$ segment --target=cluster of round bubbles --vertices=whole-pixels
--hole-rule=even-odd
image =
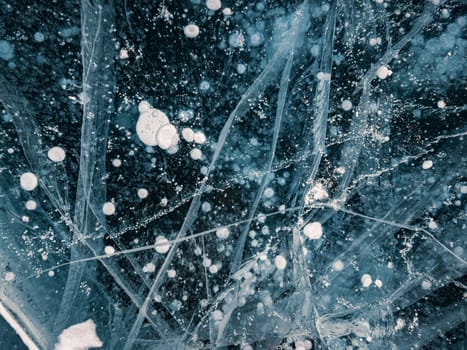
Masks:
[[[146,100],[139,103],[138,107],[140,114],[136,126],[136,132],[141,142],[148,146],[158,146],[162,149],[169,151],[169,153],[176,151],[179,140],[179,136],[176,128],[170,121],[166,114],[160,110],[151,107],[151,106]]]

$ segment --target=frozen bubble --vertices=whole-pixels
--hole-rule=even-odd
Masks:
[[[446,106],[446,104],[444,100],[439,100],[437,103],[437,107],[441,109],[445,108]]]
[[[202,151],[200,149],[196,148],[195,148],[190,151],[190,157],[194,160],[198,160],[202,158]]]
[[[429,169],[433,166],[433,162],[430,160],[425,160],[422,164],[422,168],[425,170]]]
[[[44,34],[40,32],[36,32],[34,35],[34,40],[37,42],[42,42],[46,39],[45,38]]]
[[[212,260],[207,257],[204,257],[203,260],[203,266],[206,267],[210,267],[212,263]]]
[[[427,280],[423,280],[421,284],[422,289],[427,290],[431,289],[432,285],[431,281]]]
[[[138,189],[137,194],[140,199],[144,199],[147,198],[149,193],[147,189],[143,188],[139,188],[141,189]]]
[[[184,128],[183,130],[182,128],[181,134],[183,139],[188,142],[193,142],[194,140],[194,131],[190,128]]]
[[[286,268],[287,262],[285,257],[281,255],[279,255],[275,257],[274,261],[275,265],[278,270],[284,270]]]
[[[176,129],[174,125],[172,124],[167,124],[160,127],[160,128],[157,133],[156,137],[157,139],[157,143],[160,148],[166,150],[173,146],[177,145],[179,141],[179,137]]]
[[[10,42],[4,40],[0,40],[0,58],[7,61],[12,59],[13,58],[13,54],[14,48],[13,50],[13,45],[9,43]]]
[[[151,106],[149,102],[145,100],[144,100],[140,102],[138,106],[138,111],[141,113],[149,112],[151,108]]]
[[[115,254],[115,248],[109,245],[104,247],[104,252],[106,255],[111,255]]]
[[[209,272],[212,274],[216,274],[218,271],[219,270],[217,265],[216,264],[212,264],[209,268]]]
[[[169,269],[167,272],[168,277],[171,278],[175,278],[176,276],[176,271],[173,269]]]
[[[245,43],[245,39],[243,33],[239,32],[233,32],[229,37],[229,45],[234,48],[239,48],[243,47]]]
[[[205,134],[201,131],[198,131],[194,133],[193,139],[195,143],[200,144],[204,144],[206,142],[206,138]]]
[[[267,198],[271,198],[273,197],[275,193],[273,188],[269,187],[265,189],[264,193],[264,197]]]
[[[303,228],[303,232],[306,237],[310,239],[316,240],[321,238],[323,233],[322,226],[320,222],[313,222],[308,224]]]
[[[103,204],[102,210],[104,214],[109,216],[115,214],[116,209],[114,204],[111,202],[107,202]]]
[[[376,279],[375,282],[375,286],[379,288],[381,288],[383,284],[381,280],[380,279]]]
[[[244,74],[246,70],[246,66],[247,65],[243,64],[240,63],[239,65],[238,63],[236,67],[238,74]]]
[[[143,112],[139,117],[136,126],[136,131],[139,138],[144,144],[150,146],[154,146],[158,145],[157,136],[158,131],[164,126],[170,123],[168,118],[165,113],[157,109],[153,109]]]
[[[122,59],[128,59],[129,57],[129,53],[127,49],[123,48],[122,48],[119,53],[119,58]]]
[[[64,149],[58,146],[57,146],[50,148],[47,154],[49,159],[54,162],[60,162],[64,160],[66,156]]]
[[[220,9],[222,5],[220,0],[206,0],[206,6],[209,10],[216,11]]]
[[[228,228],[226,227],[221,227],[216,230],[216,234],[218,238],[222,239],[226,239],[228,238],[230,233]]]
[[[163,254],[167,253],[170,249],[170,243],[167,238],[166,238],[163,236],[157,236],[156,239],[155,244],[155,248],[156,252]]]
[[[212,209],[212,207],[210,203],[208,202],[203,202],[201,207],[202,211],[206,213],[211,211]]]
[[[16,276],[13,272],[9,271],[10,272],[6,272],[4,277],[5,281],[10,282],[14,281]]]
[[[467,185],[461,185],[460,188],[460,192],[463,194],[467,194]]]
[[[199,85],[199,89],[202,91],[206,91],[209,90],[210,86],[210,83],[208,81],[204,80],[202,81],[201,81]]]
[[[195,24],[189,24],[184,27],[184,33],[186,37],[190,38],[194,38],[198,36],[200,32],[199,27]]]
[[[112,165],[115,167],[120,167],[122,164],[121,160],[117,158],[112,160]]]
[[[344,264],[341,260],[337,260],[333,262],[332,267],[335,271],[342,271],[344,268]]]
[[[48,271],[48,276],[50,277],[54,277],[55,275],[55,271]]]
[[[162,198],[160,202],[161,206],[165,207],[166,205],[167,207],[168,201],[169,200],[165,197],[163,198]]]
[[[20,177],[20,185],[23,190],[29,191],[33,191],[38,185],[38,179],[36,175],[31,172],[25,172],[27,173],[23,173]]]
[[[232,12],[231,8],[224,8],[223,11],[222,11],[225,16],[231,16],[233,14],[233,10]]]
[[[379,67],[377,70],[376,74],[378,78],[383,79],[387,78],[388,76],[392,75],[392,71],[386,66],[382,65],[384,66]]]
[[[148,273],[150,273],[155,272],[156,266],[152,263],[148,263],[143,266],[143,272]]]
[[[185,122],[189,120],[194,117],[194,112],[191,110],[182,110],[178,112],[178,118],[183,122]]]
[[[35,210],[37,208],[37,204],[35,200],[28,200],[25,205],[26,209],[31,210]]]
[[[352,109],[352,105],[353,106],[351,101],[347,99],[343,101],[342,100],[341,106],[344,111],[348,111]]]
[[[22,215],[21,220],[26,223],[30,221],[28,220],[30,220],[28,216],[23,216]]]
[[[372,277],[368,274],[363,274],[361,278],[361,282],[363,286],[363,287],[368,288],[372,283]]]

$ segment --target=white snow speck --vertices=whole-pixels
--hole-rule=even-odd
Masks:
[[[86,321],[69,327],[62,331],[58,338],[58,342],[55,346],[54,350],[87,350],[90,348],[103,347],[103,342],[101,341],[96,333],[96,325],[93,320],[90,319]]]
[[[441,109],[445,108],[446,106],[446,104],[444,100],[439,100],[437,103],[437,107]]]
[[[372,283],[372,277],[368,274],[363,274],[361,278],[361,282],[363,286],[363,287],[368,288]]]
[[[115,205],[111,202],[107,202],[103,204],[102,210],[105,215],[112,215],[114,214],[116,210]]]
[[[163,236],[157,236],[156,238],[155,245],[155,249],[157,253],[163,254],[167,253],[170,249],[170,244],[167,238]]]
[[[27,191],[33,191],[38,185],[38,179],[36,175],[30,172],[25,172],[27,173],[23,173],[20,177],[20,184],[21,188]]]
[[[392,71],[386,66],[382,65],[384,66],[379,67],[376,73],[377,77],[381,79],[384,79],[391,75],[392,75]]]
[[[56,146],[49,149],[48,154],[47,153],[49,159],[54,162],[60,162],[64,160],[66,155],[64,149],[60,147]]]
[[[313,222],[308,224],[303,228],[303,232],[306,237],[310,239],[316,240],[321,238],[323,233],[322,226],[320,222]]]
[[[147,198],[149,193],[147,189],[143,188],[139,188],[141,189],[138,189],[137,194],[140,199],[144,199]]]
[[[240,74],[244,74],[246,70],[246,65],[239,63],[241,64],[237,64],[236,69],[237,69],[237,73]]]
[[[222,239],[226,239],[228,238],[230,233],[228,228],[226,227],[221,227],[216,230],[216,234],[218,238]]]
[[[201,159],[202,155],[202,151],[200,149],[196,148],[195,148],[190,151],[190,156],[193,160],[197,160]]]
[[[173,146],[177,145],[179,141],[179,137],[176,129],[174,125],[170,124],[166,124],[161,127],[160,128],[157,133],[156,137],[158,146],[162,149],[166,150]]]
[[[284,270],[286,268],[287,262],[285,257],[281,255],[277,255],[274,260],[276,268],[279,270]]]
[[[352,109],[352,105],[353,106],[351,101],[347,99],[343,101],[342,100],[341,106],[344,111],[348,111]]]
[[[105,246],[104,251],[105,254],[110,256],[111,255],[115,254],[115,248],[111,246],[107,245],[109,246]]]
[[[216,11],[220,9],[222,5],[220,0],[206,0],[206,5],[209,10]]]
[[[37,208],[37,204],[35,200],[28,200],[25,205],[26,209],[31,210],[35,210]]]
[[[422,164],[422,168],[425,170],[429,169],[433,166],[433,162],[430,160],[425,160]]]
[[[194,38],[198,36],[200,32],[199,27],[195,24],[189,24],[184,27],[184,33],[186,37],[190,38]]]

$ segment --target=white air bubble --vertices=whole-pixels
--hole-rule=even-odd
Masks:
[[[176,271],[172,269],[171,269],[167,271],[167,274],[169,278],[175,278],[176,276]]]
[[[343,101],[342,100],[341,106],[344,111],[348,111],[352,109],[352,105],[353,106],[351,101],[347,99]]]
[[[333,262],[332,267],[335,271],[342,271],[344,268],[344,264],[341,260],[337,260]]]
[[[286,268],[287,262],[286,258],[284,257],[285,256],[279,255],[275,257],[274,261],[275,265],[278,270],[284,270]]]
[[[181,134],[182,136],[185,141],[189,142],[193,142],[194,140],[194,131],[190,128],[183,128]]]
[[[422,164],[422,168],[425,170],[429,169],[433,166],[433,162],[430,160],[425,160]]]
[[[115,248],[111,246],[105,246],[104,251],[105,254],[110,256],[111,255],[115,254]]]
[[[174,125],[170,124],[166,124],[159,129],[157,133],[157,143],[160,148],[166,150],[173,146],[177,145],[179,141],[179,137],[176,129]]]
[[[37,204],[35,200],[28,200],[25,205],[26,209],[31,210],[35,210],[37,208]]]
[[[150,111],[151,107],[150,103],[147,101],[144,100],[140,102],[138,106],[138,109],[140,113],[144,113]]]
[[[109,216],[115,214],[116,209],[115,205],[111,202],[107,202],[103,204],[102,210],[104,214]]]
[[[170,243],[167,238],[166,238],[163,236],[157,236],[156,239],[155,244],[155,248],[156,252],[163,254],[167,253],[170,249]]]
[[[198,160],[202,158],[202,151],[199,149],[195,148],[190,151],[190,157],[194,160]]]
[[[66,156],[64,149],[60,147],[56,146],[49,149],[48,154],[47,153],[49,159],[54,162],[60,162],[64,160]]]
[[[190,24],[184,27],[184,33],[186,37],[191,38],[195,38],[199,35],[200,31],[199,27],[195,24]]]
[[[392,75],[392,71],[386,66],[383,66],[379,67],[376,73],[377,77],[381,79],[386,79],[387,77]]]
[[[152,263],[147,263],[147,264],[143,266],[143,272],[148,273],[150,273],[155,272],[156,266]]]
[[[444,100],[439,100],[437,103],[437,107],[441,109],[445,108],[446,106],[446,104]]]
[[[112,162],[112,164],[113,166],[118,168],[119,167],[122,165],[122,161],[121,160],[116,158],[117,159],[113,159]]]
[[[226,227],[221,227],[216,230],[216,234],[218,238],[223,239],[224,239],[228,238],[230,233],[228,228]]]
[[[13,272],[9,271],[10,272],[6,272],[4,277],[5,281],[10,282],[14,281],[16,277],[16,276]]]
[[[303,232],[306,237],[310,239],[316,240],[321,238],[323,233],[322,226],[320,222],[313,222],[308,224],[303,228]]]
[[[206,6],[209,10],[216,11],[220,9],[222,5],[220,0],[206,0]]]
[[[193,139],[195,143],[200,144],[204,144],[206,142],[206,138],[205,134],[201,131],[198,131],[194,133]]]
[[[147,198],[149,193],[147,189],[143,188],[139,188],[141,189],[138,189],[137,194],[140,199],[144,199]]]
[[[361,278],[361,282],[363,287],[368,288],[372,283],[372,277],[368,274],[363,274]]]
[[[136,130],[139,140],[148,146],[154,146],[158,145],[157,132],[164,126],[170,123],[167,115],[163,112],[157,109],[148,109],[141,113],[138,119],[136,126]]]
[[[20,185],[23,190],[29,191],[33,191],[38,185],[38,179],[36,175],[30,172],[25,172],[27,173],[23,173],[20,177]]]

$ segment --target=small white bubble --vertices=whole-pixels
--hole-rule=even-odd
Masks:
[[[10,272],[6,272],[4,277],[5,281],[10,282],[14,281],[16,277],[16,276],[13,272],[9,271]]]
[[[109,216],[115,214],[116,209],[115,205],[111,202],[107,202],[103,204],[102,210],[104,214]]]
[[[430,160],[425,160],[422,165],[422,168],[425,170],[429,169],[433,166],[433,162]]]
[[[376,73],[377,77],[380,79],[386,79],[387,77],[392,75],[392,71],[386,66],[382,65],[384,66],[379,67]]]
[[[274,261],[275,265],[278,270],[284,270],[286,268],[287,262],[286,258],[284,257],[285,256],[279,255],[275,257]]]
[[[37,204],[35,200],[28,200],[25,205],[26,209],[31,210],[35,210],[37,208]]]
[[[343,101],[342,100],[341,106],[344,111],[348,111],[352,109],[352,105],[353,106],[351,101],[347,99]]]
[[[107,245],[109,246],[105,246],[104,251],[105,254],[110,256],[111,255],[115,254],[115,248],[111,246]]]
[[[38,179],[36,175],[30,172],[25,172],[27,173],[23,173],[20,177],[20,185],[23,190],[29,191],[33,191],[38,185]]]
[[[361,282],[363,286],[363,287],[368,288],[372,283],[372,277],[368,274],[363,274],[361,278]]]
[[[228,228],[226,227],[221,227],[216,230],[216,234],[218,238],[222,239],[226,239],[228,238],[230,233]]]
[[[144,199],[148,197],[149,193],[147,189],[143,188],[139,188],[141,189],[138,189],[137,194],[140,199]]]

